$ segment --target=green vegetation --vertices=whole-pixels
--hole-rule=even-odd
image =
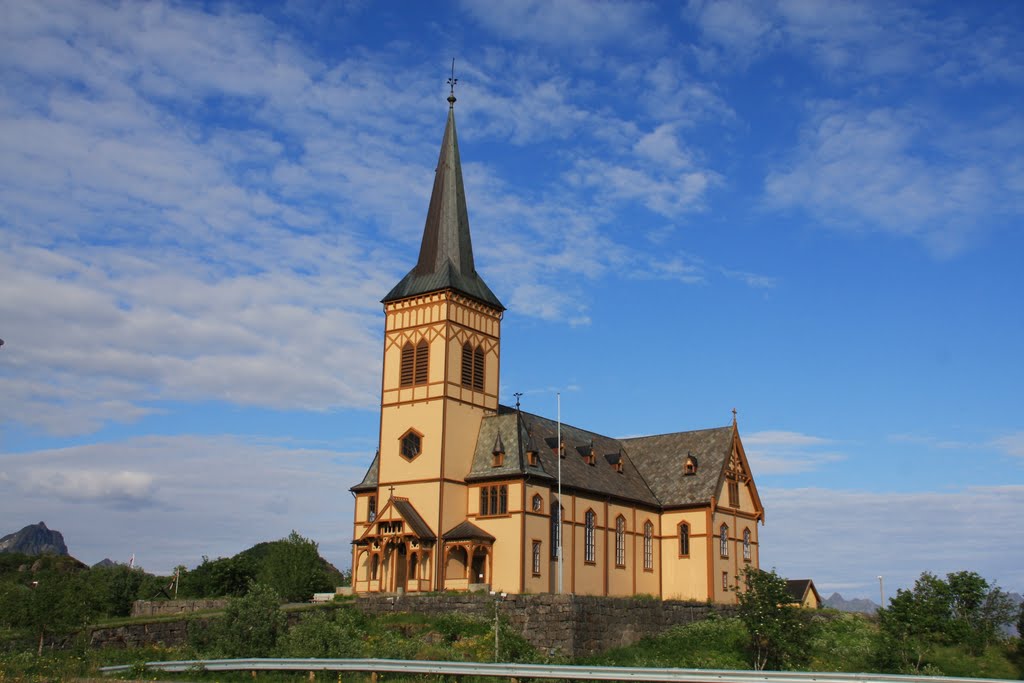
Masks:
[[[332,591],[335,586],[350,585],[349,573],[340,572],[320,557],[317,544],[293,531],[288,538],[259,544],[232,557],[212,560],[204,556],[201,564],[191,571],[179,566],[178,597],[183,598],[238,597],[245,595],[250,585],[255,582],[270,587],[288,602],[299,602],[309,600],[315,592]]]
[[[973,572],[955,572],[942,579],[924,572],[911,590],[899,590],[886,609],[880,611],[880,635],[875,662],[880,669],[907,673],[938,670],[949,658],[941,655],[953,648],[974,659],[985,658],[991,646],[1002,641],[1001,627],[1012,622],[1017,608],[1003,591]]]
[[[765,571],[747,566],[742,573],[743,589],[737,593],[741,621],[749,634],[748,644],[751,655],[751,664],[755,670],[771,669],[776,670],[798,669],[810,660],[809,643],[814,634],[809,612],[798,607],[789,605],[791,598],[788,594],[786,580],[773,571]]]
[[[85,634],[66,640],[63,651],[47,650],[39,657],[39,639],[59,630],[77,630],[91,614],[124,611],[125,596],[145,585],[146,574],[122,567],[101,571],[46,561],[27,574],[40,583],[33,588],[25,584],[25,571],[0,575],[0,652],[0,681],[46,681],[95,676],[99,664],[137,664],[132,677],[140,677],[142,661],[230,657],[371,658],[465,661],[495,661],[494,622],[474,620],[453,614],[424,615],[393,612],[373,618],[360,613],[351,599],[283,611],[279,591],[260,582],[250,582],[218,617],[191,620],[187,647],[113,650],[89,650]],[[1016,607],[1008,608],[1004,593],[975,574],[960,572],[941,579],[925,573],[910,591],[900,591],[878,617],[789,607],[776,572],[747,572],[736,618],[709,618],[580,662],[588,664],[726,669],[786,667],[791,670],[888,673],[913,671],[954,676],[1012,678],[1024,675],[1020,639],[1001,636],[1000,627],[1021,617]],[[500,661],[544,662],[550,660],[502,622],[497,657]],[[202,678],[198,671],[176,680]],[[234,680],[221,674],[217,680]]]

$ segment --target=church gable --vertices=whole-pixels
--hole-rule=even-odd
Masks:
[[[755,514],[763,520],[764,512],[738,432],[734,424],[731,452],[720,476],[717,497],[720,505],[735,508],[747,507],[747,501]]]
[[[423,541],[432,541],[435,537],[434,533],[409,501],[403,498],[391,498],[377,514],[374,521],[366,527],[362,535],[355,543],[364,545],[369,539],[387,536],[410,536]]]

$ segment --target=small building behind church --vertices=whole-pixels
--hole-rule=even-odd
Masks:
[[[417,264],[383,299],[385,318],[379,449],[363,480],[354,487],[353,589],[356,593],[491,590],[518,593],[558,592],[618,596],[645,594],[665,598],[735,603],[734,585],[744,566],[759,567],[758,525],[765,517],[735,420],[723,426],[644,437],[615,438],[499,404],[501,324],[505,308],[475,269],[456,130],[452,95]]]

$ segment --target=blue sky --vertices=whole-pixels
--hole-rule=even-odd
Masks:
[[[720,2],[671,4],[512,0],[507,2],[211,4],[0,2],[0,351],[0,534],[40,520],[64,532],[72,553],[87,562],[131,556],[152,572],[223,555],[298,529],[340,567],[349,564],[351,495],[376,446],[383,318],[379,301],[415,261],[443,127],[450,62],[456,58],[458,128],[478,270],[508,308],[503,327],[502,399],[522,391],[524,409],[553,417],[560,390],[565,421],[617,437],[727,425],[734,406],[767,514],[761,561],[792,578],[812,577],[822,592],[876,598],[879,573],[891,589],[910,584],[921,571],[976,570],[1010,590],[1024,591],[1024,557],[1016,527],[1024,513],[1023,363],[1024,9],[1016,3]]]

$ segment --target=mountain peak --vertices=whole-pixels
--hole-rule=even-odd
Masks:
[[[40,555],[45,554],[63,556],[69,555],[68,549],[60,532],[48,529],[44,522],[41,521],[37,524],[26,526],[19,531],[0,538],[0,552],[17,553],[28,555]]]

